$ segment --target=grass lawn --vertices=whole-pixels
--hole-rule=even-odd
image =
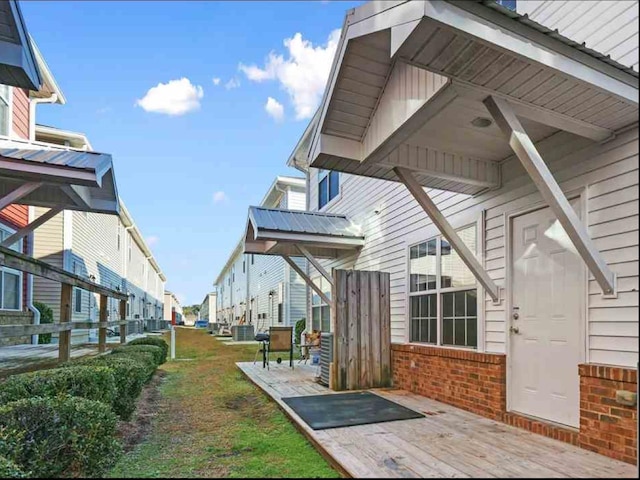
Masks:
[[[234,362],[253,360],[256,346],[226,346],[202,330],[177,328],[176,361],[161,366],[167,375],[161,386],[159,411],[153,422],[151,432],[145,440],[124,456],[110,473],[110,478],[153,477],[238,477],[242,478],[289,477],[335,478],[340,477],[265,395],[243,377]]]

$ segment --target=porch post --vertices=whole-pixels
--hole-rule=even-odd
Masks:
[[[514,152],[564,229],[606,296],[616,296],[616,276],[609,268],[590,238],[587,230],[578,217],[547,166],[519,121],[510,105],[506,100],[489,95],[483,102],[496,122],[508,139],[510,146]]]
[[[302,271],[299,267],[290,257],[286,255],[282,255],[285,261],[290,265],[292,269],[298,273],[308,286],[314,290],[322,299],[328,306],[332,305],[331,301],[314,282],[310,279],[306,273]]]
[[[126,341],[127,330],[126,313],[126,308],[127,300],[120,300],[120,317],[121,321],[120,328],[120,343],[125,345]]]
[[[455,230],[446,219],[419,183],[414,177],[410,170],[402,167],[395,167],[394,172],[410,192],[430,218],[434,224],[442,234],[450,243],[466,265],[492,298],[494,302],[500,302],[500,293],[499,288],[492,280],[474,255],[458,235]]]
[[[298,250],[327,280],[332,287],[334,283],[331,275],[330,275],[308,250],[307,248],[302,245],[297,244],[295,245]]]
[[[108,297],[105,295],[100,295],[99,320],[98,343],[98,349],[99,353],[104,353],[106,350],[107,326],[106,322],[108,321],[107,315],[108,313]]]
[[[61,283],[61,290],[60,313],[60,324],[68,324],[71,320],[71,312],[73,289],[72,285],[65,283]],[[69,361],[70,357],[71,330],[64,330],[59,332],[58,348],[59,346],[59,357],[58,355],[59,362],[64,362]]]

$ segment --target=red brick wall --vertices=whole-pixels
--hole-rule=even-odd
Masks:
[[[637,457],[637,405],[633,407],[621,405],[616,400],[616,390],[623,390],[636,393],[637,384],[637,373],[635,369],[629,369],[591,364],[584,364],[579,366],[580,381],[580,429],[579,442],[582,447],[613,458],[635,464]]]
[[[422,345],[392,344],[392,363],[394,387],[428,397],[516,427],[588,449],[607,456],[635,464],[637,456],[637,407],[626,407],[615,402],[616,390],[636,391],[636,370],[595,365],[579,365],[581,392],[580,430],[567,428],[535,419],[506,410],[506,356],[501,354],[490,354]]]
[[[416,345],[392,344],[392,363],[394,386],[406,390],[500,421],[506,408],[506,355],[486,354],[471,351]]]

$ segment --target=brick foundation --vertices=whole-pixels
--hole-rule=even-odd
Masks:
[[[392,344],[392,363],[394,386],[409,391],[500,421],[506,408],[506,355],[486,354],[470,351],[418,345]]]
[[[635,369],[629,369],[591,364],[583,364],[579,366],[580,382],[580,425],[579,446],[607,456],[630,463],[635,463],[637,458],[637,405],[633,407],[622,405],[616,400],[616,391],[622,390],[635,393],[637,382],[637,373]]]
[[[506,356],[501,354],[491,354],[423,345],[401,344],[392,344],[392,362],[394,386],[526,430],[591,450],[600,454],[630,463],[635,463],[637,456],[637,407],[619,405],[616,400],[616,390],[636,391],[636,370],[587,364],[579,366],[581,396],[580,413],[580,431],[506,411]]]

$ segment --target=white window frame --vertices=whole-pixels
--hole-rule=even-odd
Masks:
[[[82,313],[83,308],[82,301],[83,303],[82,294],[82,290],[79,288],[74,288],[73,291],[73,313]],[[80,301],[80,309],[76,308],[78,307],[78,298]]]
[[[330,172],[332,172],[331,170],[323,169],[318,169],[317,180],[317,200],[316,204],[319,211],[324,211],[341,198],[342,194],[342,185],[343,177],[341,172],[334,172],[338,174],[338,192],[333,198],[329,198],[329,190],[330,186],[329,184],[329,180],[327,180],[327,196],[328,200],[326,204],[320,207],[320,185],[323,179],[328,177]]]
[[[6,267],[0,267],[0,291],[0,310],[7,311],[22,311],[23,301],[23,282],[24,284],[23,272]],[[18,286],[18,308],[4,308],[4,276],[5,272],[13,275],[17,275],[19,279]],[[0,234],[0,239],[3,239],[15,233],[15,230],[5,225],[0,224],[0,229],[6,236]],[[10,248],[20,253],[23,253],[23,240],[21,239],[12,246]]]
[[[0,89],[0,101],[6,104],[7,108],[5,113],[6,119],[7,131],[5,132],[0,131],[0,137],[8,138],[13,136],[12,135],[13,130],[12,125],[12,113],[13,87],[5,85],[2,85],[2,87],[6,87],[7,94],[6,95],[6,99],[1,93],[2,89]]]
[[[407,291],[406,312],[406,338],[409,343],[445,348],[484,352],[484,344],[483,340],[484,328],[480,328],[484,318],[482,311],[484,296],[484,290],[474,277],[474,284],[457,287],[441,287],[441,276],[442,270],[441,251],[443,235],[439,232],[423,240],[410,242],[406,248],[407,262],[406,287]],[[442,343],[443,327],[442,302],[442,294],[455,292],[466,291],[476,289],[476,316],[476,347],[444,344]],[[411,248],[423,243],[427,243],[435,238],[436,241],[436,289],[411,292],[411,260],[410,256]],[[411,303],[412,297],[430,295],[436,294],[436,343],[417,342],[411,339],[412,317],[412,307]],[[478,257],[478,252],[483,244],[481,232],[483,222],[477,220],[455,227],[456,233],[471,227],[476,229],[474,254]]]
[[[310,319],[311,321],[310,325],[312,330],[316,330],[313,325],[314,317],[314,309],[320,309],[320,320],[319,331],[325,332],[322,328],[322,308],[329,308],[330,310],[330,305],[324,302],[322,298],[313,290],[310,290],[311,296],[311,315]],[[322,289],[325,285],[329,285],[328,290],[323,292],[331,299],[331,288],[329,284],[327,279],[322,276],[317,276],[312,279],[313,283],[320,287]],[[313,301],[314,297],[318,298],[320,303],[314,305]],[[329,318],[329,333],[331,330],[331,322]]]

